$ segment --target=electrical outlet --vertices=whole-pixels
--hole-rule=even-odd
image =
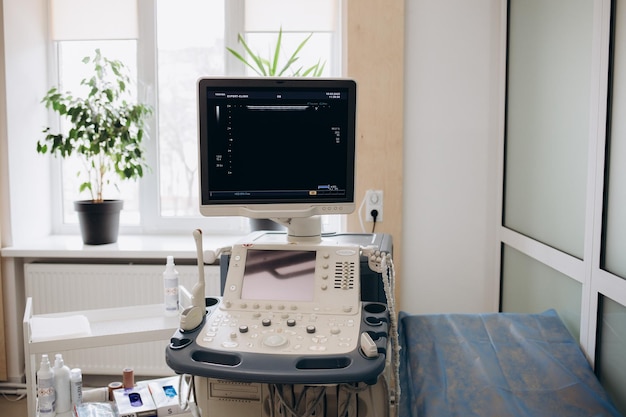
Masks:
[[[383,218],[383,190],[367,190],[365,198],[366,200],[366,222],[373,222],[374,220],[371,212],[375,209],[378,213],[376,218],[376,222],[382,222]]]

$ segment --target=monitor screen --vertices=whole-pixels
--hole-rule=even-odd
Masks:
[[[203,215],[238,215],[255,218],[280,218],[303,217],[324,214],[346,214],[354,211],[355,127],[356,83],[347,79],[292,78],[201,78],[198,83],[200,174],[200,210]]]
[[[242,283],[241,294],[241,299],[260,300],[293,301],[305,301],[312,302],[314,298],[314,290],[316,255],[316,251],[272,250],[261,250],[249,249],[246,256],[245,269]]]

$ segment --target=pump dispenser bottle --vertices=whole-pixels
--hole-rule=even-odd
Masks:
[[[176,316],[179,312],[179,292],[178,294],[179,276],[178,272],[175,268],[174,259],[171,255],[167,257],[166,268],[163,274],[164,286],[164,292],[165,314],[168,316]]]
[[[56,398],[56,414],[68,412],[72,409],[71,408],[70,379],[70,368],[64,364],[62,354],[58,353],[55,356],[55,362],[53,370],[54,374],[54,383]]]
[[[56,415],[55,408],[55,400],[54,373],[50,366],[49,358],[47,354],[43,354],[41,360],[40,368],[37,372],[37,386],[38,408],[38,417],[53,417]]]

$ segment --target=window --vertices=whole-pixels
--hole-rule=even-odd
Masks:
[[[153,170],[138,182],[121,182],[118,194],[107,198],[124,198],[121,226],[125,232],[145,232],[169,230],[187,230],[195,226],[222,232],[244,232],[249,222],[241,218],[201,218],[198,212],[196,82],[200,76],[253,75],[244,65],[226,50],[226,46],[243,51],[236,38],[240,32],[250,46],[262,56],[274,46],[279,30],[283,32],[283,56],[290,54],[309,34],[314,33],[299,55],[303,66],[309,66],[318,61],[325,62],[323,76],[337,76],[341,75],[340,0],[274,0],[270,1],[250,0],[184,0],[139,0],[135,7],[137,28],[128,28],[125,34],[111,34],[105,30],[89,34],[89,28],[79,28],[71,35],[53,35],[56,63],[55,76],[62,89],[74,91],[82,76],[82,57],[92,54],[99,47],[105,56],[122,60],[137,75],[137,98],[152,105],[156,111],[149,128],[148,159]],[[63,160],[57,169],[59,192],[63,195],[61,207],[54,207],[53,232],[71,232],[77,230],[77,220],[72,201],[89,197],[78,193],[78,182],[75,178],[76,168],[71,161]],[[51,15],[53,29],[61,25],[64,16],[81,12],[78,0],[54,0]],[[342,219],[324,218],[324,230],[338,230]],[[93,0],[88,3],[109,4],[110,8],[123,7],[117,2]],[[54,3],[68,6],[57,12]],[[123,6],[136,3],[125,0]],[[93,14],[90,9],[82,12]]]

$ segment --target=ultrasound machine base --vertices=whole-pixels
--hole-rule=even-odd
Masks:
[[[197,378],[196,389],[196,402],[201,411],[203,417],[260,417],[289,416],[289,413],[281,412],[280,394],[299,415],[306,415],[323,416],[333,416],[386,417],[390,415],[388,392],[385,379],[381,376],[376,384],[367,386],[342,384],[314,386],[310,385],[275,385],[256,383],[245,383],[209,378]],[[303,398],[296,406],[297,398]],[[318,401],[319,396],[323,397]]]
[[[382,376],[387,366],[389,343],[389,310],[385,302],[363,300],[361,288],[364,281],[363,272],[370,271],[359,254],[361,246],[341,240],[360,240],[371,245],[374,235],[337,235],[331,240],[318,245],[288,245],[271,241],[275,237],[264,232],[233,247],[227,278],[223,282],[224,296],[205,298],[206,315],[195,329],[177,329],[166,349],[166,362],[176,373],[193,375],[197,384],[196,403],[203,410],[202,417],[224,415],[269,417],[289,415],[276,412],[278,394],[286,390],[288,398],[303,397],[308,399],[290,405],[307,410],[314,406],[307,397],[324,398],[322,415],[366,416],[377,404],[388,411],[387,400],[379,401],[372,398],[387,395],[386,385]],[[290,296],[301,297],[303,293],[311,298],[293,301]],[[255,276],[259,273],[265,275],[270,284]],[[381,411],[372,415],[386,416],[388,412]],[[313,259],[307,258],[307,251],[314,253]],[[289,284],[292,290],[281,291]],[[372,281],[381,280],[376,275]],[[377,294],[369,296],[379,299]]]

